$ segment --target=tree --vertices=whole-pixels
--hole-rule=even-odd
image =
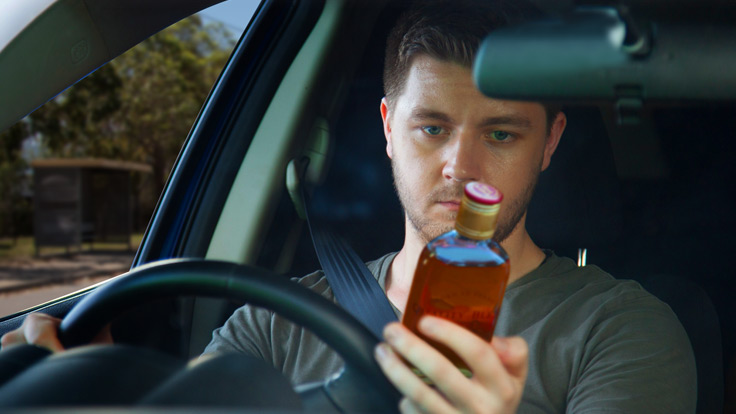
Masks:
[[[120,96],[122,80],[110,65],[106,65],[47,103],[29,116],[31,131],[41,135],[45,146],[53,156],[66,158],[81,157],[96,157],[115,158],[123,156],[115,146],[119,127],[116,116],[121,107]]]
[[[221,26],[203,27],[201,19],[197,16],[193,16],[153,36],[115,60],[113,66],[123,85],[120,94],[122,105],[118,114],[118,139],[125,144],[126,159],[145,162],[153,165],[154,194],[160,193],[175,158],[199,110],[216,78],[227,59],[233,43],[230,38],[227,48],[223,48],[217,38],[228,38]]]
[[[0,135],[0,236],[11,236],[15,239],[21,234],[27,232],[31,225],[30,202],[24,197],[23,190],[27,185],[25,171],[28,165],[20,155],[22,146],[22,142],[28,133],[28,125],[24,122],[19,122]]]
[[[234,45],[233,36],[221,25],[204,25],[200,17],[195,15],[159,32],[63,92],[0,136],[0,235],[4,227],[13,222],[10,205],[21,203],[18,177],[23,175],[27,166],[21,156],[22,141],[29,136],[40,136],[49,154],[56,157],[99,157],[147,163],[153,167],[151,203],[155,202],[163,187],[169,171],[200,108]]]

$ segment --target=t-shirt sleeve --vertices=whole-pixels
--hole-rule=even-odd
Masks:
[[[223,326],[213,331],[212,339],[202,354],[221,352],[233,352],[246,354],[262,359],[281,371],[295,384],[299,384],[323,379],[337,371],[343,365],[340,357],[311,332],[266,309],[249,305],[245,305],[237,309],[228,319]],[[291,280],[334,302],[334,297],[322,272],[316,272],[303,277]]]
[[[237,309],[228,319],[223,326],[213,331],[212,339],[205,349],[204,354],[220,352],[233,352],[242,353],[260,358],[266,361],[272,361],[272,351],[269,327],[274,313],[262,308],[246,305]]]
[[[689,339],[678,319],[668,306],[644,291],[627,293],[604,305],[600,310],[598,321],[591,330],[579,364],[572,376],[572,386],[568,395],[567,412],[572,413],[691,413],[695,411],[697,390],[695,361]]]

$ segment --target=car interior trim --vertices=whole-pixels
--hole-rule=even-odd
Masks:
[[[272,189],[281,189],[285,180],[285,169],[272,169],[270,165],[286,165],[293,155],[290,139],[296,131],[300,120],[298,116],[285,117],[284,114],[299,114],[298,108],[306,106],[308,96],[314,91],[308,86],[313,84],[330,43],[325,40],[334,36],[336,23],[342,4],[336,1],[327,1],[323,13],[288,71],[261,122],[235,179],[232,190],[224,206],[205,257],[209,259],[226,260],[242,263],[252,263],[256,258],[261,241],[260,236],[266,223],[270,222],[271,203],[278,194]],[[250,212],[246,216],[243,211]]]

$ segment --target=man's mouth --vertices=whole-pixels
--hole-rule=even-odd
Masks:
[[[460,205],[460,201],[450,200],[445,200],[443,201],[439,201],[438,204],[452,211],[456,211],[458,210]]]

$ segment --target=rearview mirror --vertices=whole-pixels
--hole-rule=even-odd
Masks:
[[[723,100],[736,98],[736,28],[723,25],[688,25],[684,23],[651,23],[643,29],[636,44],[630,44],[631,29],[613,8],[596,7],[577,10],[564,18],[532,22],[496,30],[483,41],[474,65],[474,76],[477,86],[485,95],[496,98],[541,101],[612,101],[624,106],[653,101]]]

